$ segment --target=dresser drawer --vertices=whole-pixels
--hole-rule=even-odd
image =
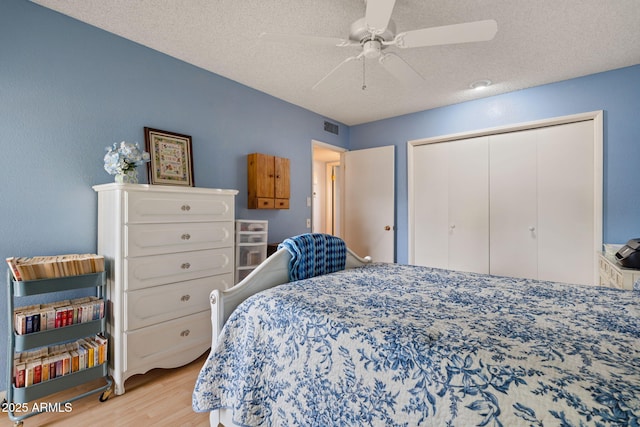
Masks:
[[[193,360],[209,348],[212,338],[212,330],[209,311],[184,317],[131,332],[124,333],[124,352],[126,363],[124,370],[142,372],[152,368],[160,367],[165,368],[180,366]]]
[[[139,222],[149,222],[153,223],[172,222],[205,221],[234,221],[234,197],[230,195],[163,193],[134,192],[126,192],[124,214],[126,223]]]
[[[134,290],[199,278],[218,275],[233,272],[233,247],[189,252],[133,258],[125,258],[124,267],[125,278],[124,290]]]
[[[224,290],[233,285],[233,278],[231,273],[227,274],[154,287],[125,293],[125,306],[127,310],[124,321],[125,330],[130,331],[169,320],[205,311],[210,312],[209,295],[213,289]]]
[[[205,222],[203,223],[179,223],[157,224],[132,224],[125,226],[125,256],[131,257],[171,253],[233,246],[234,240],[233,232],[234,228],[233,222]]]

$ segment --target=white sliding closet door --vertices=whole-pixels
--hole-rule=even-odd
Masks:
[[[541,231],[538,238],[538,261],[539,279],[580,284],[593,284],[594,247],[594,192],[594,169],[593,124],[589,121],[543,128],[538,131],[538,223]]]
[[[413,153],[414,164],[419,165],[414,171],[414,186],[412,195],[414,202],[414,264],[469,272],[488,273],[489,264],[488,253],[488,137],[480,137],[445,143],[427,144],[416,148]]]
[[[448,180],[449,184],[449,248],[448,253],[449,269],[461,271],[489,274],[489,254],[487,248],[489,236],[489,180],[488,137],[483,137],[455,141],[448,143],[450,156]]]
[[[477,136],[466,134],[457,139],[455,135],[410,142],[408,154],[409,164],[409,262],[419,265],[513,277],[592,285],[598,284],[598,266],[596,254],[602,244],[602,113],[593,112],[478,132]]]
[[[489,246],[490,256],[490,273],[496,275],[529,278],[538,278],[537,241],[537,155],[536,130],[491,135],[490,142],[490,228]]]
[[[490,274],[582,284],[593,284],[594,243],[594,167],[593,126],[592,122],[580,122],[490,136]]]
[[[448,144],[443,143],[420,145],[414,151],[414,162],[417,166],[414,171],[414,185],[412,197],[414,202],[414,257],[413,264],[448,269],[449,209],[449,188],[446,179],[449,167]]]

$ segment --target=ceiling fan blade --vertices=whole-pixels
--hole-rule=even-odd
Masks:
[[[360,43],[355,43],[347,39],[342,38],[322,37],[303,35],[294,35],[282,33],[268,33],[264,32],[259,35],[259,39],[265,41],[269,42],[286,43],[284,44],[298,43],[312,45],[345,47],[346,46],[360,46]]]
[[[317,90],[320,85],[324,82],[331,76],[339,69],[346,64],[354,60],[360,59],[363,55],[362,52],[361,54],[347,58],[335,67],[326,75],[312,87],[312,90]]]
[[[394,44],[401,48],[408,48],[463,43],[485,41],[493,39],[497,31],[497,24],[495,20],[485,20],[472,22],[443,26],[405,32],[397,35],[394,40]]]
[[[417,85],[423,82],[424,80],[420,74],[415,71],[412,67],[396,54],[392,53],[383,54],[379,59],[379,63],[392,75],[398,80],[404,84],[411,86]]]
[[[395,4],[395,0],[366,0],[366,5],[365,22],[370,32],[374,34],[381,34],[386,30]]]

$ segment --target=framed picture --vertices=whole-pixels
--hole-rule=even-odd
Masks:
[[[193,171],[192,142],[191,136],[145,127],[145,142],[146,150],[150,155],[150,162],[147,164],[149,184],[165,185],[194,186]]]

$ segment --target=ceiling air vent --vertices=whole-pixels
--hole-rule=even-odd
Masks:
[[[338,135],[339,131],[339,126],[336,124],[325,121],[324,124],[324,130],[333,134]]]

